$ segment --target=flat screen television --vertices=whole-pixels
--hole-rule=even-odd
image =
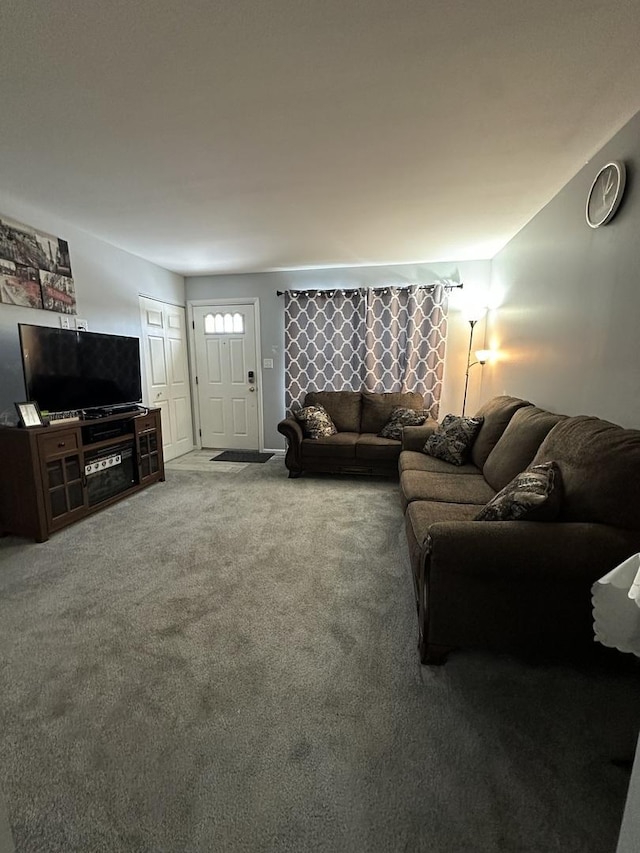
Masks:
[[[58,413],[67,411],[108,409],[138,403],[142,400],[139,339],[133,337],[22,324],[18,324],[27,400],[37,402],[41,410]]]

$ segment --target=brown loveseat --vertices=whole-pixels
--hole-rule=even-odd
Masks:
[[[590,592],[592,582],[640,549],[640,431],[625,429],[595,417],[568,417],[545,411],[524,400],[503,396],[488,402],[477,414],[485,417],[467,464],[458,467],[420,452],[436,424],[404,428],[404,449],[399,458],[400,486],[418,612],[420,656],[424,663],[442,663],[451,649],[457,647],[515,650],[587,651],[593,644]],[[474,517],[493,495],[529,465],[556,461],[563,484],[560,517],[554,522],[515,521],[474,521]]]
[[[413,392],[383,393],[340,391],[307,392],[303,406],[321,405],[329,414],[338,431],[335,435],[314,439],[304,437],[302,427],[294,417],[288,417],[278,424],[278,431],[285,436],[287,443],[285,462],[290,477],[299,477],[303,471],[335,473],[358,473],[392,475],[397,475],[398,458],[402,449],[401,441],[378,436],[395,407],[402,407],[422,411],[424,404],[422,395]]]

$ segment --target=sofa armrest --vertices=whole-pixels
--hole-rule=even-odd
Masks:
[[[300,424],[295,418],[286,418],[279,422],[277,426],[278,431],[286,437],[290,441],[300,444],[303,439],[303,432]]]
[[[285,464],[289,472],[302,473],[302,456],[301,452],[303,437],[304,437],[302,428],[299,422],[293,418],[286,418],[278,423],[277,430],[287,439],[287,449],[285,457]]]
[[[422,426],[404,426],[402,434],[402,450],[422,451],[425,444],[428,438],[438,427],[438,422],[430,418]]]
[[[493,522],[438,522],[431,526],[424,545],[426,552],[417,581],[420,633],[420,652],[423,662],[451,647],[507,649],[524,648],[537,652],[545,649],[554,652],[577,651],[586,652],[593,647],[591,586],[601,576],[639,549],[640,532],[626,531],[603,525],[575,523]]]
[[[484,577],[497,576],[510,577],[514,580],[553,580],[566,583],[578,578],[582,583],[591,583],[640,549],[640,531],[629,531],[602,524],[569,522],[548,523],[515,521],[459,521],[455,522],[437,522],[430,526],[424,550],[430,554],[430,572]]]

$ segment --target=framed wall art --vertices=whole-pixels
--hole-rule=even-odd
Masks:
[[[72,275],[68,243],[62,239],[4,217],[0,216],[0,303],[48,310],[66,314],[76,314],[76,302],[75,287]]]

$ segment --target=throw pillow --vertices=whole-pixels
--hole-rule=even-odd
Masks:
[[[424,447],[424,452],[429,455],[438,458],[455,465],[461,465],[467,462],[471,448],[483,422],[483,417],[460,417],[448,413],[436,430],[428,439]]]
[[[337,430],[331,418],[326,410],[320,405],[304,407],[293,412],[294,416],[302,425],[304,436],[311,439],[316,439],[336,434]]]
[[[560,470],[555,462],[551,461],[531,467],[518,475],[491,499],[475,518],[475,520],[494,521],[518,520],[541,521],[553,521],[559,516],[562,494],[562,483]]]
[[[402,431],[404,426],[418,426],[423,425],[427,418],[427,414],[424,410],[419,411],[409,408],[401,407],[397,407],[392,410],[390,417],[378,435],[382,437],[398,440],[402,439]]]

